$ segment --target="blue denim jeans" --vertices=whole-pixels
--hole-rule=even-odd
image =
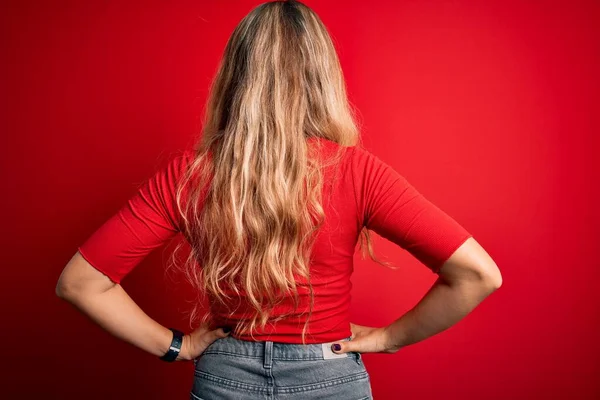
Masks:
[[[361,400],[372,399],[370,377],[358,352],[350,352],[339,355],[332,352],[330,347],[333,342],[318,344],[292,344],[269,341],[245,341],[230,336],[215,340],[194,362],[194,380],[190,396],[190,400],[230,400],[283,399],[295,400],[326,399]],[[349,336],[335,342],[351,340]]]

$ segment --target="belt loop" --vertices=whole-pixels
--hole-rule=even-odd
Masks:
[[[271,368],[272,366],[273,346],[273,341],[268,341],[268,340],[264,342],[264,356],[263,367],[266,368]]]

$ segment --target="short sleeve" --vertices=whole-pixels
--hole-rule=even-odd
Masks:
[[[153,250],[163,245],[180,231],[180,225],[176,210],[175,192],[177,183],[182,174],[189,156],[189,151],[171,158],[165,167],[159,170],[151,177],[144,182],[119,210],[102,225],[82,244],[77,248],[81,255],[94,267],[109,277],[113,282],[118,283],[133,269]]]
[[[357,203],[364,227],[373,231],[411,253],[416,258],[436,274],[446,260],[472,235],[461,225],[446,213],[427,199],[410,184],[406,178],[376,156],[364,149],[355,147],[352,161]]]

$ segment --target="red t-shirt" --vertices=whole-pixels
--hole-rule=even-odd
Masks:
[[[424,197],[400,174],[373,154],[359,147],[345,147],[343,161],[336,167],[327,167],[325,171],[323,205],[326,217],[325,223],[318,233],[311,257],[310,271],[315,301],[306,343],[318,343],[334,341],[351,335],[350,325],[351,275],[353,271],[353,259],[361,228],[366,227],[408,251],[427,267],[436,272],[458,247],[472,235],[451,217]],[[78,248],[82,257],[117,284],[153,250],[161,246],[180,232],[182,225],[176,211],[174,188],[183,171],[194,155],[192,150],[188,150],[170,160],[167,166],[148,179],[117,213],[110,218]],[[298,316],[309,303],[309,289],[300,292],[302,301],[296,314],[254,333],[255,339],[291,343],[301,343],[301,335],[306,315]],[[251,308],[239,307],[233,317],[229,320],[225,311],[211,304],[215,326],[234,326],[235,321],[244,317]],[[337,143],[324,139],[314,139],[322,142],[325,155],[337,148]],[[292,298],[275,308],[273,318],[285,310],[292,310]],[[241,336],[232,332],[232,336],[245,340],[252,340],[249,335]]]

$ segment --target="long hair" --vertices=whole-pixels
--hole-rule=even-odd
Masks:
[[[200,296],[210,295],[212,304],[220,304],[234,314],[231,298],[243,293],[254,312],[253,317],[237,324],[232,330],[240,334],[253,331],[288,315],[270,319],[273,308],[286,296],[293,296],[296,312],[298,305],[298,287],[306,286],[310,294],[310,304],[302,335],[303,344],[314,302],[309,270],[310,254],[317,230],[322,226],[325,217],[322,205],[323,167],[339,162],[344,147],[360,144],[360,137],[354,113],[348,100],[341,66],[332,40],[320,18],[308,6],[296,1],[275,1],[260,4],[241,20],[228,40],[208,97],[200,139],[194,147],[194,157],[178,187],[176,198],[190,251],[183,265],[186,277]],[[326,161],[320,159],[306,142],[312,138],[323,138],[340,144],[339,151]],[[366,239],[370,256],[374,258],[368,231],[364,228],[361,236]],[[196,301],[191,318],[197,315],[199,305]],[[211,316],[209,309],[202,318],[203,323]],[[174,250],[172,261],[181,247],[182,243]]]

